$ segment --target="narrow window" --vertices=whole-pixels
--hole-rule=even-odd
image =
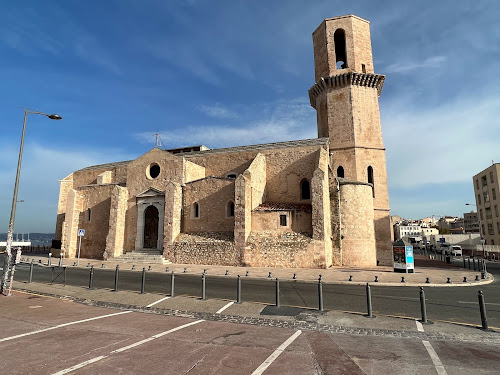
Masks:
[[[480,180],[476,179],[476,190],[479,190],[479,181]]]
[[[489,223],[487,224],[488,226],[488,233],[489,235],[493,235],[494,233],[493,224]]]
[[[343,29],[337,29],[334,34],[334,41],[336,60],[336,69],[344,69],[348,67],[347,61],[346,46],[345,33]]]
[[[91,219],[91,208],[88,208],[87,213],[87,219],[90,223]]]
[[[479,206],[481,203],[481,196],[479,194],[477,196]]]
[[[483,188],[485,186],[487,186],[487,180],[486,176],[483,176],[481,177],[482,183]]]
[[[496,200],[496,193],[495,189],[492,189],[492,196],[493,200]]]
[[[490,209],[489,207],[485,209],[486,213],[486,217],[487,219],[491,219],[492,218],[492,214],[491,207]]]
[[[495,244],[493,238],[491,241],[491,245],[494,245]]]
[[[344,178],[344,168],[341,166],[340,165],[337,169],[337,177],[342,178]]]
[[[281,214],[280,217],[280,226],[282,226],[286,227],[287,225],[287,215],[283,214]]]
[[[366,73],[366,68],[365,64],[362,64],[362,72],[365,73]]]
[[[498,217],[499,217],[499,213],[498,206],[496,205],[494,206],[495,216]]]
[[[486,202],[484,203],[489,202],[489,195],[487,191],[485,192],[483,192],[484,202]]]
[[[235,207],[234,202],[230,201],[226,203],[226,216],[229,217],[234,217]]]
[[[483,211],[484,210],[480,209],[480,219],[483,220]]]
[[[373,169],[370,165],[367,169],[368,181],[368,183],[372,184],[373,197],[375,197],[374,179]]]
[[[301,200],[307,200],[311,199],[310,184],[308,180],[307,179],[303,179],[301,183]]]
[[[497,231],[499,235],[500,233],[500,222],[497,222]]]
[[[494,179],[493,172],[490,172],[490,182],[493,183],[494,183]]]
[[[482,230],[481,234],[484,234],[485,232],[485,228],[483,223],[481,226]]]
[[[193,202],[192,211],[192,217],[195,218],[199,218],[199,205],[196,201],[194,204]]]

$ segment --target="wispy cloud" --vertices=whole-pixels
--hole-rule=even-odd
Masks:
[[[213,106],[206,105],[202,105],[197,108],[199,111],[209,116],[209,117],[222,119],[235,118],[237,117],[237,113],[233,112],[219,104],[217,104]]]
[[[179,147],[196,144],[203,144],[209,147],[225,147],[254,144],[312,138],[316,137],[316,117],[315,112],[308,103],[302,100],[292,100],[290,101],[278,101],[271,105],[265,104],[250,108],[246,108],[245,113],[261,113],[260,118],[248,120],[238,118],[239,121],[231,124],[221,124],[212,126],[204,125],[190,125],[177,130],[161,130],[163,143],[171,147]],[[142,142],[151,143],[151,132],[143,132],[135,135]]]
[[[446,56],[436,56],[425,59],[421,62],[401,62],[389,65],[383,70],[389,73],[409,73],[421,69],[425,69],[438,68],[442,66],[446,62],[447,58]]]

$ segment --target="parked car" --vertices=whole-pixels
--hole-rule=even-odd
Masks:
[[[451,248],[451,254],[454,256],[462,256],[462,250],[461,246],[457,245],[452,245]]]
[[[439,253],[445,254],[449,254],[450,252],[451,247],[450,243],[446,242],[442,242],[444,243],[438,243],[436,251]]]

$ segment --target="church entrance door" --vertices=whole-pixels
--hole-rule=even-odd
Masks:
[[[159,212],[155,206],[152,205],[147,207],[144,213],[144,248],[157,249],[158,237]]]

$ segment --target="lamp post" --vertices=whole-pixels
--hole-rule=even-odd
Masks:
[[[10,265],[12,261],[12,246],[14,226],[18,191],[23,151],[27,116],[29,113],[43,115],[50,119],[59,120],[63,118],[56,114],[46,114],[41,112],[23,108],[24,112],[24,118],[22,134],[19,153],[16,177],[10,218],[7,236],[6,251],[2,276],[0,284],[0,294],[9,295],[7,288],[8,278],[9,280]]]
[[[485,242],[484,235],[482,231],[481,220],[479,213],[477,209],[477,205],[469,203],[465,203],[465,205],[469,206],[473,206],[476,207],[476,212],[478,223],[479,223],[480,239],[482,246],[483,258],[485,258],[485,250],[484,246]],[[474,256],[474,250],[472,247],[472,256]],[[465,226],[465,218],[464,220],[464,228]]]

